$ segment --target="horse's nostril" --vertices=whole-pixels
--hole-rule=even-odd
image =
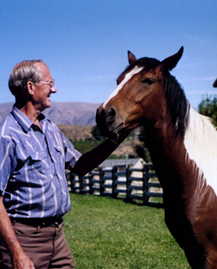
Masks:
[[[108,112],[108,114],[106,115],[113,117],[114,117],[116,113],[114,109],[112,107]]]
[[[112,108],[108,111],[107,116],[107,122],[111,121],[115,121],[114,120],[116,114],[116,111]]]

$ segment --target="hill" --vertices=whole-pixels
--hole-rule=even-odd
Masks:
[[[79,125],[58,125],[58,126],[60,130],[68,139],[73,140],[77,140],[75,139],[81,140],[94,138],[93,137],[91,133],[91,131],[93,127],[94,126],[86,125],[85,126]]]
[[[100,104],[95,103],[75,102],[69,102],[65,103],[61,102],[52,102],[52,106],[48,109],[46,109],[43,113],[51,120],[57,124],[66,125],[80,125],[84,126],[88,125],[93,126],[95,125],[95,115],[96,111]],[[0,104],[0,122],[8,115],[12,108],[13,104],[14,103],[2,103],[4,104]]]

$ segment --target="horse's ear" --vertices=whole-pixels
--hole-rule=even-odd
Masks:
[[[217,89],[217,79],[216,79],[213,85],[213,87],[216,87]]]
[[[130,65],[137,60],[134,54],[132,54],[129,50],[128,53],[128,60]]]
[[[182,56],[184,48],[182,47],[184,46],[182,46],[179,51],[175,54],[165,59],[161,62],[161,67],[162,65],[163,69],[165,69],[169,71],[173,69],[175,67]]]

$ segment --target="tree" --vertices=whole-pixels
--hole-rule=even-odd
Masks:
[[[217,95],[211,96],[213,95],[208,96],[207,94],[206,97],[202,99],[202,100],[198,107],[199,112],[203,115],[210,117],[212,120],[214,125],[217,126]]]
[[[138,145],[135,146],[134,149],[138,156],[144,159],[145,162],[151,162],[151,160],[149,152],[147,145],[147,137],[145,129],[143,126],[141,126],[138,131],[138,139],[139,139],[141,143],[142,141],[142,146]]]

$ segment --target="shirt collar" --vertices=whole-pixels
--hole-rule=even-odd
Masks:
[[[33,125],[35,125],[33,123],[28,116],[27,116],[23,113],[14,105],[11,113],[16,120],[21,126],[25,131],[27,133],[31,127]],[[38,118],[40,122],[41,121],[45,119],[45,116],[41,113]]]

